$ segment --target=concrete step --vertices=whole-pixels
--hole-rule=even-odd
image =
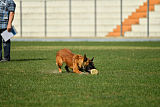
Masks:
[[[150,32],[149,34],[150,36],[148,37],[160,37],[160,32]]]
[[[47,37],[70,37],[70,36],[69,32],[48,32],[47,35]]]
[[[132,1],[134,0],[126,0],[123,2],[123,6],[132,6],[137,5],[135,6],[140,5],[144,4],[142,3],[146,1],[147,0],[140,0],[142,1],[136,0]],[[98,1],[97,4],[100,5],[106,5],[104,6],[113,5],[113,6],[116,5],[120,5],[120,1],[118,0],[112,1],[114,0],[108,1],[110,0],[106,1]]]
[[[29,6],[29,8],[34,7],[42,7],[40,8],[44,7],[44,2],[35,2],[37,1],[28,2],[22,1],[22,7],[24,7],[28,8]],[[19,5],[21,4],[17,3],[15,4],[19,4]]]
[[[44,33],[38,32],[23,32],[23,37],[44,37]],[[17,33],[16,37],[20,37],[21,35],[20,34],[18,35]]]
[[[155,5],[155,11],[158,12],[156,11],[160,12],[160,3],[159,5]]]
[[[69,1],[64,1],[64,0],[62,1],[47,1],[47,7],[68,7],[69,5]],[[94,8],[95,3],[94,5],[94,0],[92,1],[72,1],[72,6],[79,7],[88,7],[93,6]],[[120,1],[118,0],[113,0],[111,1],[97,1],[97,6],[105,6],[105,7],[113,5],[111,6],[120,6]],[[43,0],[39,2],[40,1],[35,2],[37,1],[31,1],[33,2],[28,1],[24,1],[24,0],[22,2],[24,7],[31,7],[40,6],[40,7],[44,6],[44,2]],[[145,1],[147,0],[142,0],[140,1],[136,0],[132,1],[134,0],[130,1],[132,0],[126,0],[123,2],[123,6],[133,6],[142,5],[144,1]],[[18,4],[17,7],[19,7],[19,1],[16,1],[16,4]]]
[[[126,32],[125,35],[125,37],[147,37],[147,32]],[[149,35],[149,37],[160,37],[160,32],[150,32]]]
[[[31,25],[33,26],[23,26],[23,31],[28,32],[44,32],[44,26],[40,27],[35,26]],[[47,31],[51,32],[50,31],[64,32],[68,32],[69,30],[69,26],[57,26],[59,27],[55,26],[48,26],[47,29]],[[16,29],[20,29],[20,27],[16,27]]]
[[[39,19],[27,20],[28,19],[22,21],[24,22],[21,22],[25,25],[29,25],[31,24],[34,25],[32,24],[39,26],[40,25],[44,25],[44,20]],[[65,19],[67,20],[63,20],[59,19],[60,20],[56,19],[58,20],[47,20],[47,24],[50,25],[58,25],[58,24],[62,25],[69,24],[69,20]],[[94,20],[89,20],[91,21],[85,20],[73,20],[72,23],[81,25],[82,24],[94,24]],[[20,20],[16,20],[18,21],[13,21],[14,24],[20,24]],[[106,24],[104,25],[112,25],[112,23],[108,23]],[[97,24],[101,24],[101,23],[99,23]],[[105,23],[102,23],[102,26],[103,24]],[[32,23],[30,22],[33,21]]]
[[[94,24],[95,22],[95,21],[92,17],[92,19],[87,18],[89,19],[72,19],[72,23],[79,24]],[[50,24],[65,24],[69,23],[69,19],[65,18],[67,19],[51,19],[47,20],[47,23]],[[33,24],[36,23],[34,24],[44,23],[44,19],[26,19],[22,18],[25,19],[21,22],[24,24]],[[117,23],[120,23],[120,21],[115,19],[113,19],[112,22],[110,22],[108,21],[110,21],[112,20],[111,19],[109,19],[104,21],[100,19],[98,19],[97,22],[97,24],[100,24],[113,25]],[[14,20],[14,23],[20,23],[20,20]],[[109,23],[108,23],[106,22],[109,22]],[[35,22],[32,22],[33,21]]]
[[[135,32],[141,32],[142,31],[147,32],[147,25],[133,25],[132,27],[132,31]],[[157,25],[155,25],[151,24],[153,25],[149,25],[151,26],[149,27],[151,32],[160,32],[160,31],[159,28],[160,30],[160,25],[155,24]]]
[[[101,18],[97,18],[97,24],[99,24],[104,25],[102,24],[111,25],[120,24],[121,23],[119,18],[115,19],[110,19],[112,18],[108,19],[104,18],[103,19]]]
[[[97,26],[97,30],[100,31],[102,31],[105,32],[103,31],[110,32],[114,29],[112,28],[116,28],[116,25],[112,25],[108,26],[109,25],[102,25],[104,26],[100,25],[102,26]]]
[[[97,5],[97,12],[103,12],[101,11],[112,12],[120,12],[120,6],[116,7],[118,6],[114,6],[108,5],[110,6],[100,6],[98,7]],[[34,13],[39,12],[37,13],[44,12],[44,5],[43,7],[41,6],[29,7],[23,6],[23,10],[21,10],[25,13],[30,12]],[[51,6],[53,7],[47,7],[47,12],[55,12],[53,11],[58,12],[69,12],[69,8],[67,5],[66,7],[62,6],[63,7],[55,6],[57,7]],[[76,11],[80,12],[84,12],[88,11],[90,12],[94,12],[95,10],[94,6],[92,7],[88,6],[90,7],[72,7],[72,12],[78,12]],[[124,6],[123,8],[123,12],[128,12],[135,11],[138,6]],[[16,7],[16,12],[19,12],[20,8],[18,7]]]
[[[150,18],[149,23],[151,26],[152,24],[155,25],[159,24],[160,26],[160,19],[159,18],[153,19]],[[147,25],[147,18],[141,18],[140,21],[140,25]]]
[[[97,36],[95,37],[105,37],[103,36],[109,33],[110,32],[97,32]]]
[[[43,26],[44,24],[44,20],[42,19],[34,19],[32,20],[24,20],[22,21],[23,25],[32,25]],[[16,24],[20,24],[20,20],[14,20],[13,23]]]
[[[123,0],[123,5],[128,5],[126,6],[135,5],[144,5],[142,4],[148,0],[125,0],[124,2]]]
[[[69,1],[67,0],[68,1],[64,0],[55,0],[53,1],[47,1],[47,7],[50,7],[48,8],[53,7],[69,7]]]
[[[147,37],[147,32],[125,32],[124,38],[125,37]]]
[[[25,6],[22,8],[22,12],[25,13],[44,13],[44,7],[38,6],[40,7],[34,6],[36,7],[25,7]],[[16,13],[19,13],[20,12],[20,8],[18,8],[18,10],[16,6]]]
[[[105,6],[97,7],[97,12],[101,13],[102,11],[102,13],[105,12],[111,12],[115,13],[116,12],[121,12],[120,7],[121,6],[116,7],[118,6],[111,6],[111,5],[107,7]],[[122,13],[130,13],[131,11],[135,11],[137,6],[124,6],[122,11],[124,12]]]
[[[95,28],[92,26],[72,26],[72,32],[94,32]],[[60,32],[69,32],[69,26],[65,25],[67,26],[62,26],[58,25],[60,26],[48,26],[47,29],[48,32],[53,32],[51,31]],[[30,25],[26,26],[23,26],[23,31],[26,32],[44,32],[44,29],[46,28],[42,27],[37,27],[36,25],[28,26]],[[108,32],[112,31],[111,27],[110,29],[106,27],[98,27],[97,30],[97,32]],[[15,27],[18,31],[20,28],[20,27],[15,25]]]
[[[151,16],[148,16],[152,19],[153,18],[160,18],[160,12],[154,11],[156,12],[150,12],[149,15]]]
[[[58,31],[67,31],[69,30],[69,26],[68,22],[67,24],[60,24],[56,23],[58,24],[47,24],[47,31],[52,31],[54,29]],[[42,30],[43,31],[45,26],[44,23],[34,24],[33,22],[32,24],[30,23],[26,24],[22,24],[24,25],[22,26],[24,30],[33,31],[35,31],[36,28],[38,32],[39,29],[40,30]],[[77,24],[73,23],[72,25],[72,29],[80,30],[84,31],[83,30],[87,31],[94,30],[95,28],[94,24]],[[97,31],[102,32],[110,32],[114,29],[111,28],[116,28],[116,23],[115,25],[97,24]],[[18,24],[14,23],[13,25],[17,28],[15,29],[20,29],[20,24]],[[38,29],[37,28],[38,25]]]
[[[72,35],[72,37],[94,37],[95,33],[94,35],[94,32],[73,32]]]
[[[90,37],[94,37],[95,36],[95,32],[93,30],[92,32],[86,31],[88,32],[82,31],[84,32],[72,32],[72,37],[87,37],[85,36]],[[58,37],[56,36],[61,37],[65,37],[69,36],[69,32],[63,32],[65,31],[61,32],[53,31],[48,31],[47,33],[47,37]],[[44,32],[31,32],[23,31],[23,37],[44,37],[43,34],[44,36]],[[109,32],[97,32],[98,36],[96,37],[104,37],[105,34]],[[17,37],[20,36],[19,33],[15,36]]]

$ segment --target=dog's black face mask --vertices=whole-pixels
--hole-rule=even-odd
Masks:
[[[88,72],[90,72],[91,69],[96,69],[96,67],[95,67],[93,62],[94,58],[94,56],[90,61],[89,59],[89,64],[85,67],[85,71]]]
[[[85,71],[86,72],[90,72],[91,69],[96,69],[93,62],[94,58],[94,56],[91,60],[86,57],[86,53],[84,56],[83,67],[80,68],[79,66],[79,70],[83,72]]]

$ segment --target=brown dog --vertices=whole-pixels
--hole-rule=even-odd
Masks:
[[[74,54],[68,49],[62,49],[58,51],[56,55],[56,63],[58,67],[60,73],[61,72],[62,72],[61,68],[63,64],[63,63],[67,63],[66,64],[65,68],[68,73],[69,71],[68,67],[69,68],[70,68],[72,69],[74,73],[83,73],[79,70],[83,69],[87,68],[87,67],[91,61],[91,60],[89,60],[86,56],[87,55],[82,56],[80,55]],[[93,60],[92,58],[92,62]]]

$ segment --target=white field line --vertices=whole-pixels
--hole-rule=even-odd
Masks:
[[[19,47],[12,47],[12,51],[22,51],[29,50],[27,51],[40,50],[54,50],[67,48],[68,49],[72,49],[87,50],[134,50],[132,49],[136,50],[140,50],[142,49],[149,50],[147,49],[152,50],[160,50],[160,47],[140,47],[124,46],[24,46],[26,47],[22,46],[17,46]]]

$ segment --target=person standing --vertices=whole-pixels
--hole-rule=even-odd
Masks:
[[[6,30],[9,32],[11,32],[12,24],[13,18],[14,20],[14,15],[16,6],[15,2],[12,0],[0,0],[0,61],[10,61],[10,48],[11,44],[10,40],[6,41],[4,41],[1,35],[2,32]],[[4,53],[4,57],[2,60],[2,40],[3,42]]]

